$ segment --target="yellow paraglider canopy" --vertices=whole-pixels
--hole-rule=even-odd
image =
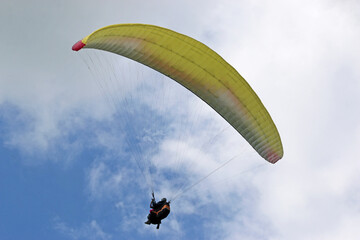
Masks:
[[[142,24],[119,24],[105,27],[94,32],[75,44],[72,49],[77,51],[83,48],[91,48],[104,50],[118,54],[134,60],[150,67],[160,72],[184,86],[203,100],[217,112],[239,132],[262,157],[273,164],[283,157],[282,143],[276,127],[266,109],[256,94],[242,76],[218,54],[202,43],[190,37],[162,27]]]

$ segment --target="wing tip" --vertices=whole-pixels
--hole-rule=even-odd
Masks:
[[[72,50],[74,51],[78,51],[83,48],[86,44],[81,41],[83,40],[81,40],[77,42],[72,46]]]
[[[280,154],[280,155],[274,152],[271,152],[270,155],[269,153],[265,159],[269,162],[273,164],[274,164],[283,157],[283,153]]]

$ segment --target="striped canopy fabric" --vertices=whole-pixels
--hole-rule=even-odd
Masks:
[[[249,143],[263,158],[272,163],[276,162],[283,157],[283,149],[280,137],[276,127],[271,117],[259,98],[246,81],[233,67],[214,51],[202,43],[192,38],[168,29],[156,26],[143,24],[119,24],[105,27],[94,32],[75,44],[72,49],[77,51],[83,48],[89,48],[98,49],[115,53],[136,61],[156,70],[176,81],[198,96],[216,111],[246,139]]]

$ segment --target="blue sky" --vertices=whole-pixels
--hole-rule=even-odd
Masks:
[[[0,240],[25,239],[241,239],[357,239],[360,233],[359,157],[360,131],[360,69],[359,44],[360,6],[358,1],[319,0],[291,1],[280,0],[266,1],[137,1],[64,1],[60,4],[52,1],[5,1],[0,9],[0,26],[2,30],[0,44]],[[117,23],[147,23],[169,28],[202,41],[221,55],[241,73],[258,94],[278,127],[284,146],[284,158],[274,165],[268,164],[220,117],[204,104],[166,77],[125,59],[96,51],[72,52],[71,45],[98,28]],[[175,196],[179,186],[191,185],[227,160],[233,159],[229,164],[172,202],[172,211],[159,230],[144,224],[149,208],[150,186],[154,187],[158,198]]]

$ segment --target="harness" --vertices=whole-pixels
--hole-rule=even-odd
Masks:
[[[166,210],[170,211],[170,206],[168,204],[164,204],[161,209],[160,209],[157,211],[152,211],[152,213],[155,213],[157,215],[162,211],[165,209],[168,209]]]

